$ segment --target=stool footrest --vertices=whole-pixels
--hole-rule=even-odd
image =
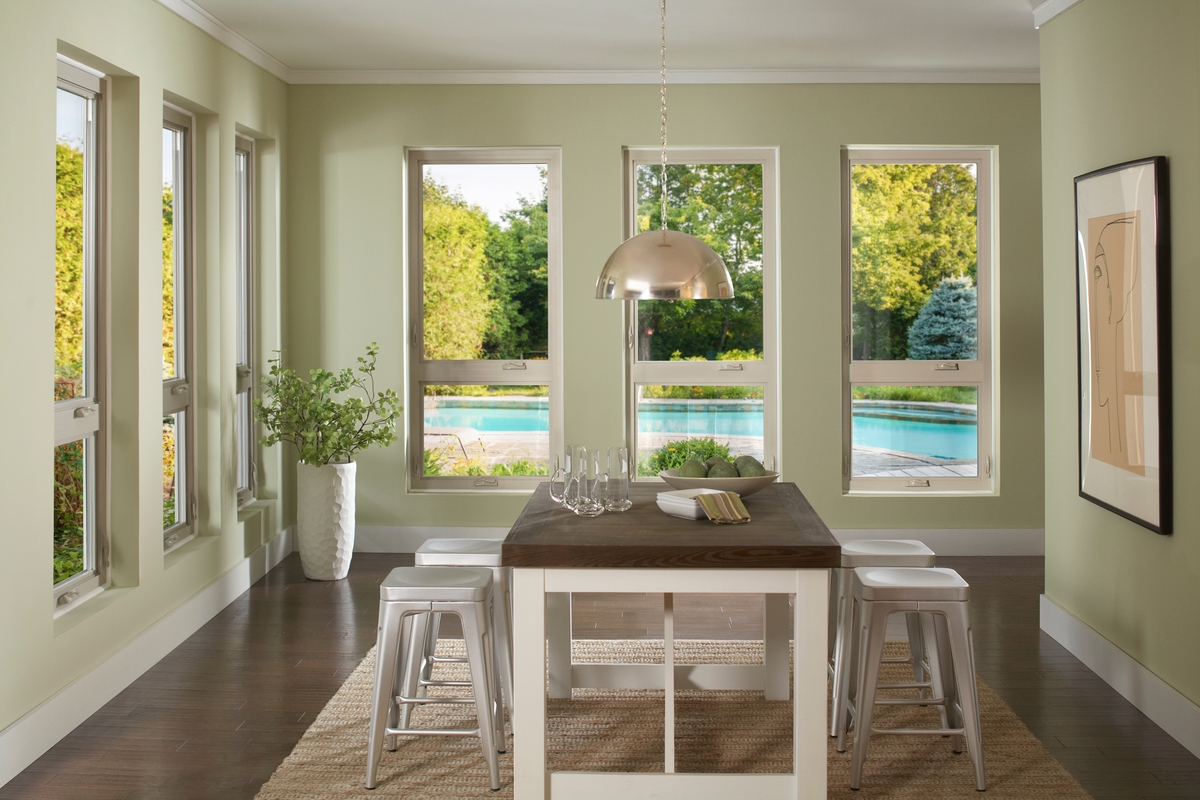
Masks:
[[[473,685],[471,681],[459,680],[439,680],[419,679],[419,686],[463,687],[470,687]]]
[[[965,736],[965,728],[943,729],[913,728],[879,728],[871,727],[871,734],[927,735],[948,736]]]
[[[464,664],[468,663],[468,659],[464,657],[455,657],[435,656],[429,656],[426,660],[431,663],[447,663]]]
[[[946,698],[932,698],[876,698],[874,702],[877,705],[889,705],[893,706],[910,705],[933,706],[946,704]]]
[[[889,684],[879,684],[876,690],[895,689],[932,689],[932,683],[928,681],[923,682],[908,682]]]
[[[479,728],[471,729],[427,729],[393,728],[385,728],[385,736],[410,735],[414,735],[418,736],[429,735],[472,736],[478,736],[480,732]]]
[[[455,697],[416,697],[412,698],[400,696],[397,696],[394,702],[406,704],[474,704],[476,700],[472,697],[467,697],[463,698]]]

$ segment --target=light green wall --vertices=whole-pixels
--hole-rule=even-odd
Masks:
[[[839,528],[1041,528],[1043,518],[1039,87],[1027,85],[758,85],[670,87],[671,143],[680,146],[764,146],[779,147],[782,315],[782,460],[784,480],[796,481],[830,525]],[[608,255],[622,240],[622,146],[652,146],[658,141],[658,88],[653,86],[294,86],[289,89],[291,268],[289,357],[300,367],[346,365],[373,339],[383,346],[379,375],[385,385],[401,387],[404,355],[403,194],[404,148],[424,146],[562,146],[563,175],[566,440],[602,446],[622,439],[622,304],[593,300],[595,278]],[[1000,496],[952,498],[845,497],[841,491],[840,379],[840,146],[857,145],[977,145],[998,147],[999,225],[1001,488]],[[509,525],[524,503],[524,496],[405,495],[404,450],[396,445],[361,456],[358,477],[358,522],[367,525]]]
[[[287,87],[151,0],[41,0],[4,4],[0,13],[0,143],[0,374],[5,375],[0,393],[0,508],[0,549],[4,554],[4,577],[0,588],[0,730],[92,668],[228,570],[280,528],[279,502],[271,503],[254,519],[254,542],[237,519],[232,441],[234,398],[234,223],[233,145],[235,125],[265,137],[261,166],[263,350],[280,346],[279,266],[282,249],[280,161],[285,152]],[[111,103],[111,380],[113,588],[55,620],[51,587],[53,422],[50,395],[53,364],[55,213],[55,90],[57,50],[114,75]],[[200,537],[164,559],[161,532],[161,108],[166,93],[198,111],[197,147],[197,375],[194,387],[199,417]],[[270,452],[263,457],[264,496],[279,494],[279,455]]]
[[[1170,271],[1174,298],[1190,298],[1193,285],[1200,293],[1200,236],[1196,224],[1200,209],[1200,5],[1192,0],[1161,0],[1151,3],[1110,0],[1085,0],[1041,28],[1045,293],[1046,483],[1046,594],[1193,701],[1200,702],[1200,648],[1196,619],[1200,611],[1200,497],[1191,485],[1191,456],[1200,444],[1200,422],[1193,410],[1200,389],[1200,319],[1180,300],[1172,303],[1175,534],[1162,537],[1078,497],[1078,437],[1073,178],[1104,166],[1157,154],[1169,157],[1173,263]]]

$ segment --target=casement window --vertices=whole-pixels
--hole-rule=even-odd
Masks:
[[[255,264],[254,161],[254,141],[238,135],[235,146],[236,284],[236,385],[235,440],[237,468],[237,496],[239,505],[244,505],[254,499],[256,478],[256,441],[252,404],[254,388]]]
[[[846,148],[843,152],[843,348],[843,487],[852,493],[989,493],[994,487],[994,257],[993,153],[987,149],[886,149]]]
[[[107,580],[109,549],[105,520],[106,490],[106,447],[105,266],[103,242],[105,169],[103,161],[104,79],[97,74],[60,60],[58,64],[56,150],[56,299],[54,337],[54,413],[55,425],[53,514],[54,596],[61,607],[103,585]]]
[[[550,453],[561,451],[562,423],[561,220],[561,152],[557,149],[496,148],[492,149],[424,149],[408,151],[409,277],[409,487],[416,490],[528,491],[551,473]]]
[[[711,447],[728,450],[729,456],[752,455],[771,469],[778,469],[778,347],[777,328],[778,256],[776,151],[772,149],[680,149],[671,149],[667,171],[667,227],[700,237],[720,254],[733,277],[734,298],[718,300],[631,300],[627,306],[627,338],[628,434],[638,478],[655,478],[658,462],[654,457],[685,440],[711,440]],[[626,152],[627,237],[661,226],[661,150],[629,148]]]
[[[193,395],[193,261],[194,235],[193,186],[194,119],[191,115],[167,104],[163,110],[162,146],[163,182],[162,209],[162,350],[163,372],[163,526],[164,549],[176,546],[195,534],[196,500]]]

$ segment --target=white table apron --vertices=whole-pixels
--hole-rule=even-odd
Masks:
[[[514,614],[515,706],[519,711],[514,718],[514,795],[517,800],[611,800],[618,791],[622,798],[654,797],[658,800],[724,800],[736,794],[757,799],[794,798],[806,800],[826,797],[826,749],[827,611],[829,570],[823,569],[545,569],[519,567],[514,569],[513,592]],[[792,774],[691,774],[674,772],[674,690],[692,685],[686,673],[695,668],[673,665],[671,600],[666,600],[665,665],[651,665],[659,671],[668,701],[665,705],[665,773],[548,772],[546,760],[546,722],[547,598],[557,592],[699,593],[741,593],[794,596],[794,714]],[[688,682],[676,680],[683,669]],[[771,664],[759,668],[771,675]],[[783,649],[785,681],[787,652]]]

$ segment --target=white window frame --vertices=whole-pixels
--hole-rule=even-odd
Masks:
[[[238,134],[235,140],[236,296],[236,357],[235,448],[237,463],[237,499],[239,508],[254,500],[256,488],[256,431],[252,404],[255,384],[256,308],[255,276],[256,272],[255,250],[257,245],[255,203],[255,152],[253,139]]]
[[[407,150],[408,276],[407,330],[408,334],[408,404],[407,415],[408,491],[431,491],[529,493],[549,476],[510,477],[504,476],[424,476],[424,384],[514,385],[547,385],[549,398],[549,455],[562,451],[563,437],[562,205],[561,148],[498,147],[494,148],[415,148]],[[545,164],[547,168],[548,228],[548,359],[513,362],[501,360],[439,361],[424,359],[423,330],[423,167],[427,164],[495,164],[500,163]]]
[[[57,64],[57,87],[89,100],[89,118],[84,145],[84,396],[56,402],[54,406],[55,447],[85,440],[84,475],[84,567],[81,572],[53,585],[55,607],[63,608],[107,585],[109,580],[110,542],[107,521],[108,460],[107,447],[108,417],[107,333],[106,248],[107,203],[106,142],[107,122],[106,107],[107,79],[100,74],[59,57]]]
[[[197,498],[196,441],[196,405],[194,401],[195,360],[194,323],[195,296],[194,265],[194,244],[195,221],[194,198],[195,118],[192,113],[169,103],[163,103],[163,127],[182,133],[181,144],[176,153],[176,174],[183,187],[175,186],[173,198],[176,205],[173,220],[176,318],[176,377],[163,381],[163,417],[186,411],[183,431],[176,429],[176,475],[183,473],[176,496],[177,519],[182,512],[183,520],[163,530],[164,551],[177,547],[196,535]],[[178,456],[182,444],[183,457]]]
[[[843,493],[851,494],[916,495],[994,494],[996,488],[998,428],[995,401],[997,359],[994,352],[996,340],[996,237],[995,148],[960,147],[844,147],[842,153],[843,384],[842,389]],[[977,275],[978,343],[976,360],[942,361],[856,361],[852,360],[851,211],[851,167],[862,164],[961,164],[974,163],[977,169]],[[976,477],[936,477],[917,475],[906,477],[852,477],[852,385],[951,386],[977,386],[978,467]]]
[[[669,164],[762,164],[763,230],[763,360],[730,362],[642,361],[638,359],[637,300],[626,301],[625,315],[626,339],[626,434],[632,466],[638,464],[643,454],[638,453],[637,388],[641,385],[763,386],[764,463],[768,469],[782,470],[782,462],[779,441],[779,341],[778,320],[779,276],[778,153],[776,148],[668,148]],[[625,148],[625,237],[637,235],[637,170],[639,166],[658,165],[661,161],[661,148]],[[634,480],[662,482],[659,478],[638,478]]]

